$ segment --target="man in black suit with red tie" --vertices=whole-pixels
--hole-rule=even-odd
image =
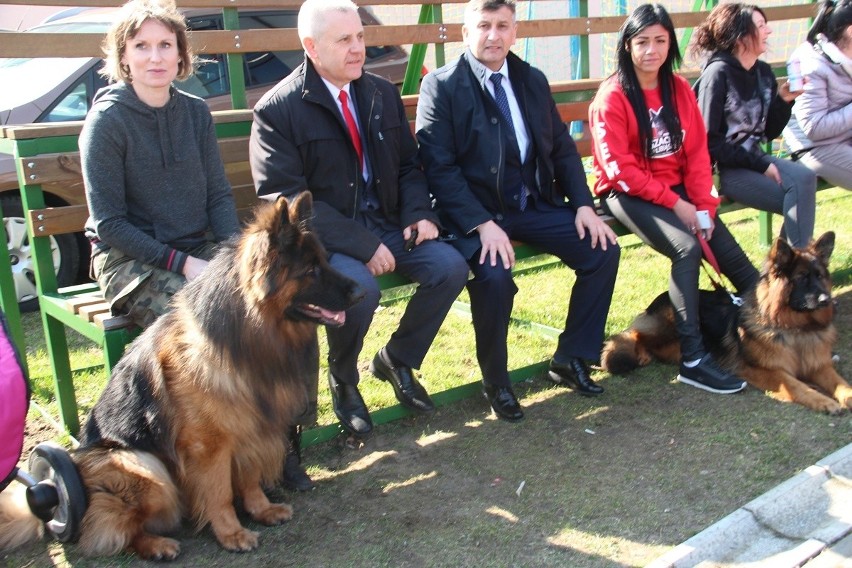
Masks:
[[[250,143],[250,161],[257,194],[262,197],[292,196],[307,189],[312,193],[314,208],[313,226],[328,253],[331,266],[359,283],[366,297],[347,311],[343,327],[327,329],[329,381],[334,411],[344,428],[355,435],[367,435],[374,427],[359,390],[358,357],[381,295],[375,276],[396,271],[419,285],[389,341],[374,357],[369,369],[379,378],[390,383],[400,403],[415,412],[430,412],[435,408],[427,392],[414,376],[449,310],[468,279],[468,266],[454,247],[438,241],[439,227],[398,88],[383,78],[364,72],[365,48],[363,27],[355,4],[349,0],[307,0],[299,10],[298,30],[306,55],[305,61],[256,103]],[[307,387],[316,393],[316,379]]]

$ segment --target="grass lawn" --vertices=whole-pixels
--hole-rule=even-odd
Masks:
[[[445,406],[429,417],[410,418],[379,426],[364,446],[354,447],[342,438],[306,449],[305,462],[320,488],[307,496],[272,492],[295,505],[294,519],[282,527],[268,528],[246,522],[261,533],[261,548],[240,556],[221,551],[207,529],[195,535],[188,526],[181,535],[184,551],[178,566],[640,566],[829,453],[852,442],[850,414],[824,416],[795,405],[778,403],[753,388],[734,396],[717,396],[674,382],[676,367],[656,364],[624,377],[595,374],[607,391],[601,398],[583,398],[534,376],[517,386],[527,418],[519,424],[506,424],[491,417],[484,399],[476,397]],[[852,378],[852,193],[836,189],[818,193],[816,234],[832,229],[838,236],[831,267],[840,310],[837,318],[841,374]],[[624,251],[606,333],[619,332],[668,284],[669,263],[631,236],[619,239]],[[470,321],[462,314],[451,313],[421,369],[424,382],[432,393],[479,379]],[[574,276],[564,267],[546,266],[519,275],[514,317],[561,328]],[[371,410],[396,404],[390,386],[371,377],[367,368],[372,355],[386,342],[404,308],[404,302],[391,302],[377,313],[361,358],[362,392]],[[93,561],[80,558],[73,547],[43,542],[0,558],[8,566],[131,566],[143,564],[129,556]],[[34,401],[54,414],[50,374],[37,315],[25,316],[29,363],[35,388]],[[74,377],[82,413],[97,399],[104,381],[98,352],[81,339],[74,341],[74,368],[84,368]],[[509,358],[512,369],[549,359],[556,340],[520,324],[511,329]],[[761,264],[767,251],[758,245],[757,213],[746,209],[723,217],[755,264]],[[320,393],[320,425],[335,422],[322,370]],[[29,427],[33,438],[54,436],[38,413],[30,412]]]

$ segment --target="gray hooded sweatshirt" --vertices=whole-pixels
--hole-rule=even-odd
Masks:
[[[233,195],[221,161],[211,115],[203,100],[172,88],[169,102],[161,108],[150,107],[139,99],[130,84],[122,82],[101,89],[96,95],[79,138],[83,175],[90,216],[86,224],[86,235],[98,249],[113,247],[144,263],[180,273],[187,256],[183,250],[203,243],[208,229],[217,242],[227,239],[239,230]]]

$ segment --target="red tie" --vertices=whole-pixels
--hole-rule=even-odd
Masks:
[[[359,166],[363,164],[363,151],[360,137],[356,123],[348,107],[348,97],[345,91],[341,90],[339,94],[339,99],[341,102],[344,119],[348,127],[351,138],[359,159]]]

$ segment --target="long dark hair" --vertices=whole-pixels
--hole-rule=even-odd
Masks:
[[[749,42],[753,44],[758,41],[758,29],[753,20],[753,12],[759,12],[767,22],[766,13],[759,7],[755,5],[740,3],[722,3],[713,8],[705,21],[695,29],[690,50],[691,54],[696,57],[717,52],[726,52],[732,54],[740,41]]]
[[[852,23],[852,1],[848,0],[842,0],[838,3],[833,0],[824,0],[820,5],[817,15],[807,35],[807,41],[812,44],[816,44],[817,40],[817,35],[821,33],[825,35],[829,41],[842,47],[849,41],[843,39],[843,33]]]
[[[667,11],[661,4],[641,4],[631,14],[620,28],[617,48],[617,78],[621,88],[628,99],[637,119],[641,143],[646,156],[650,156],[653,136],[653,131],[647,106],[634,66],[629,48],[630,40],[647,27],[658,24],[665,28],[669,35],[669,52],[659,71],[658,81],[663,105],[661,117],[671,136],[673,148],[676,152],[682,144],[682,130],[678,116],[673,94],[674,90],[674,68],[682,61],[673,23]]]

